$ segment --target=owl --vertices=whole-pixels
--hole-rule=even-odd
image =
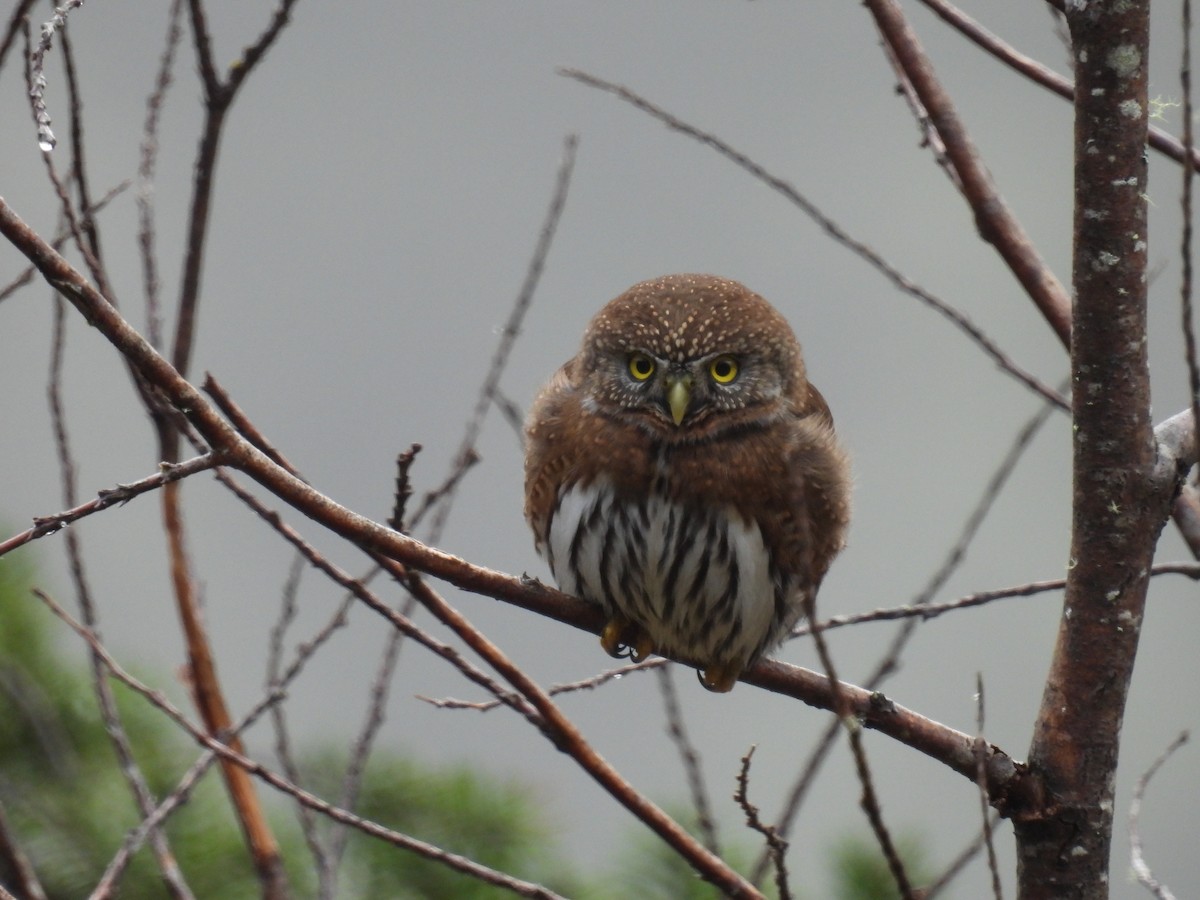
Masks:
[[[850,465],[836,437],[827,403],[807,378],[799,344],[786,320],[764,299],[737,282],[706,275],[682,273],[638,283],[602,308],[586,329],[579,353],[559,369],[535,400],[526,423],[525,509],[538,552],[545,557],[560,588],[602,608],[606,621],[600,640],[607,653],[639,660],[656,651],[696,663],[702,684],[712,691],[729,691],[745,669],[779,644],[802,615],[843,543],[849,519]]]

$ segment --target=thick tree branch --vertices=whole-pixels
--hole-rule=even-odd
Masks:
[[[1177,482],[1160,476],[1156,439],[1151,427],[1146,332],[1146,156],[1149,3],[1068,4],[1067,14],[1076,62],[1074,312],[1072,328],[1073,418],[1073,522],[1070,565],[1059,632],[1029,755],[1031,773],[1045,791],[1040,806],[1015,817],[1021,898],[1107,898],[1113,816],[1114,786],[1123,716],[1138,645],[1153,552]]]

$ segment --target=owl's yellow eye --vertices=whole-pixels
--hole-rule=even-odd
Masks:
[[[630,356],[628,363],[628,369],[631,375],[636,381],[643,382],[650,378],[654,373],[656,367],[654,360],[643,354],[639,353],[635,353]]]
[[[734,381],[739,371],[737,360],[729,356],[720,356],[712,361],[709,366],[709,372],[714,381],[720,384],[728,384]]]

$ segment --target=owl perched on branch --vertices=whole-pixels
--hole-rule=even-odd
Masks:
[[[608,618],[600,640],[609,654],[640,659],[655,651],[697,663],[702,683],[712,691],[729,691],[746,667],[777,646],[804,612],[844,539],[849,517],[850,473],[825,400],[807,380],[801,349],[787,322],[768,302],[739,283],[707,275],[671,275],[637,284],[602,308],[586,329],[580,351],[554,375],[533,404],[526,426],[526,517],[561,589],[601,607]]]

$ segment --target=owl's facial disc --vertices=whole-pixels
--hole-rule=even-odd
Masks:
[[[674,422],[677,427],[681,425],[684,419],[691,401],[693,383],[690,375],[679,372],[672,372],[666,376],[666,394],[667,404]]]

